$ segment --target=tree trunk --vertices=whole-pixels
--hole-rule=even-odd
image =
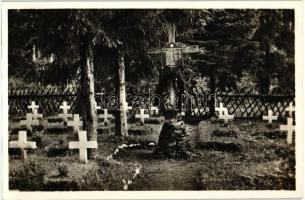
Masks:
[[[122,52],[118,51],[116,59],[117,59],[116,80],[116,92],[118,96],[118,109],[115,115],[115,135],[120,136],[124,136],[122,137],[128,136],[128,130],[127,117],[126,110],[127,112],[126,97],[126,93],[125,84],[126,86],[125,79],[125,71],[124,56]]]
[[[264,64],[263,72],[258,76],[260,76],[259,78],[260,84],[259,82],[260,89],[260,93],[264,94],[268,94],[269,93],[270,85],[270,71],[269,69],[271,64],[270,47],[270,43],[267,41],[266,40],[265,47]]]
[[[88,38],[82,37],[80,48],[80,52],[81,82],[81,92],[80,96],[81,106],[80,104],[83,124],[83,129],[87,131],[88,140],[96,140],[97,138],[96,128],[97,124],[97,120],[95,108],[94,87],[94,73],[93,54],[92,45]],[[92,157],[94,151],[89,151],[89,157]]]
[[[210,116],[215,116],[215,105],[216,101],[215,103],[216,93],[216,85],[215,74],[214,76],[215,71],[213,70],[211,70],[210,77],[210,88],[211,96],[209,104]]]

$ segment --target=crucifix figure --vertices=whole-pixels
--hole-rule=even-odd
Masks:
[[[27,132],[25,131],[19,131],[18,134],[18,141],[13,141],[9,142],[9,148],[16,148],[21,149],[21,158],[25,160],[27,157],[27,150],[25,149],[35,149],[36,147],[36,142],[33,142],[27,141]]]
[[[170,23],[168,25],[168,40],[162,48],[155,48],[148,51],[148,54],[157,55],[155,54],[160,54],[162,59],[162,65],[167,67],[166,71],[170,68],[169,73],[173,73],[172,69],[180,65],[180,66],[183,65],[183,55],[185,54],[194,53],[198,53],[199,49],[198,45],[186,45],[180,42],[176,42],[175,34],[176,32],[176,27],[174,24]],[[177,78],[174,78],[174,74],[169,82],[169,84],[166,92],[169,93],[168,100],[169,100],[169,104],[170,109],[164,109],[162,106],[161,109],[165,110],[164,114],[168,114],[168,118],[172,118],[172,117],[175,112],[169,112],[171,111],[175,111],[176,109],[176,99],[177,101],[176,94],[175,85],[177,85]]]
[[[183,61],[183,54],[192,53],[198,53],[199,49],[198,45],[188,45],[188,46],[180,42],[176,42],[175,40],[175,36],[176,28],[174,24],[169,24],[168,27],[168,40],[163,48],[158,48],[152,49],[147,52],[150,54],[161,54],[162,58],[162,62],[165,66],[173,68],[177,66],[179,62]]]
[[[268,120],[268,123],[271,124],[272,124],[273,119],[274,120],[277,120],[278,118],[278,116],[274,116],[271,114],[273,114],[272,110],[268,110],[268,116],[263,116],[263,120]]]

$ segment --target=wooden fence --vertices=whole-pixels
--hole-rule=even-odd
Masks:
[[[211,115],[209,105],[213,97],[217,106],[222,102],[226,108],[227,107],[230,114],[234,114],[238,118],[260,118],[264,115],[266,115],[269,109],[273,110],[273,113],[282,118],[286,116],[285,108],[292,102],[295,103],[294,91],[289,91],[277,90],[277,92],[263,95],[254,89],[249,91],[227,90],[223,91],[217,90],[215,94],[212,94],[204,88],[197,87],[190,91],[189,96],[192,100],[191,112],[193,116],[200,117],[205,117]],[[9,116],[24,116],[30,110],[26,107],[34,100],[39,106],[39,112],[46,116],[58,114],[60,111],[59,106],[66,100],[71,107],[70,113],[79,113],[77,101],[78,96],[76,87],[35,87],[31,88],[10,88],[8,93],[9,99]],[[150,105],[148,99],[154,95],[154,88],[143,87],[135,90],[127,89],[127,101],[129,105],[133,104],[133,108],[132,113],[140,112],[137,109],[144,108],[149,109]],[[114,96],[113,91],[109,92],[103,91],[104,94],[99,94],[96,99],[99,105],[110,107],[109,103],[113,100]],[[190,109],[189,107],[185,107],[186,109]]]

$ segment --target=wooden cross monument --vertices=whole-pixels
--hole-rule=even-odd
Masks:
[[[180,42],[176,42],[175,39],[175,35],[176,29],[174,24],[171,24],[167,27],[169,27],[168,32],[168,41],[166,42],[164,47],[160,48],[155,48],[148,51],[148,54],[161,54],[162,58],[162,62],[165,66],[173,68],[177,66],[179,63],[183,63],[183,54],[192,53],[198,53],[199,49],[198,45],[186,45]]]

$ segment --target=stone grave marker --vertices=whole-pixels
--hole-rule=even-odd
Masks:
[[[159,113],[159,108],[156,106],[151,105],[150,108],[150,114],[153,115],[158,115]]]
[[[217,111],[219,115],[223,115],[225,110],[226,109],[228,109],[222,105],[224,104],[222,103],[220,103],[220,106],[215,108],[215,111]]]
[[[267,116],[263,116],[263,120],[268,120],[268,123],[271,124],[272,124],[273,119],[274,120],[277,120],[278,118],[278,116],[274,116],[271,114],[273,114],[272,110],[268,110],[268,115]]]
[[[105,113],[98,115],[98,118],[103,118],[104,122],[103,120],[105,126],[107,126],[109,122],[108,118],[109,119],[113,119],[115,117],[113,115],[108,113],[108,109],[104,109],[103,108],[104,112]]]
[[[128,102],[126,100],[125,102],[125,107],[124,107],[126,110],[127,113],[129,110],[132,110],[132,106],[128,106]]]
[[[287,118],[287,125],[280,125],[280,130],[283,131],[287,131],[287,143],[289,144],[293,143],[292,142],[293,131],[295,131],[295,126],[293,124],[293,118]]]
[[[38,110],[36,109],[34,110],[33,111],[33,115],[32,116],[34,120],[37,120],[43,118],[43,115],[38,113]]]
[[[31,113],[27,113],[26,116],[26,120],[21,120],[20,123],[21,126],[24,125],[26,126],[28,130],[32,131],[32,125],[39,125],[39,121],[37,119],[33,119],[33,114]]]
[[[294,107],[292,102],[290,102],[289,107],[288,107],[284,110],[287,111],[289,113],[289,117],[293,117],[293,112],[295,112],[295,107]]]
[[[149,114],[145,114],[145,109],[141,108],[143,109],[140,109],[140,114],[135,114],[135,118],[139,118],[142,125],[144,124],[144,122],[145,118],[149,118]]]
[[[97,145],[97,141],[88,141],[87,139],[87,135],[86,131],[79,131],[78,133],[79,141],[75,141],[69,142],[69,149],[79,149],[80,162],[81,161],[83,163],[87,163],[88,161],[87,149],[90,148],[97,148],[98,144]]]
[[[35,149],[36,147],[36,142],[33,142],[27,141],[27,132],[25,131],[19,131],[18,134],[18,141],[13,141],[9,142],[9,148],[17,148],[21,150],[21,157],[22,159],[26,159],[27,157],[27,150],[25,149]]]
[[[31,109],[32,113],[33,113],[39,109],[39,106],[35,104],[35,101],[32,101],[30,106],[28,106],[28,109]]]
[[[76,134],[79,130],[79,129],[82,125],[82,121],[80,121],[79,114],[74,114],[73,117],[73,121],[69,121],[67,122],[67,126],[73,127],[74,134],[75,132]]]
[[[229,120],[233,120],[234,119],[234,115],[230,115],[228,114],[228,110],[226,107],[223,111],[223,114],[219,115],[219,119],[223,119],[225,123],[228,123]]]
[[[65,121],[63,122],[67,122],[68,118],[71,118],[72,116],[72,114],[68,114],[68,110],[70,109],[70,106],[68,106],[66,101],[63,101],[63,103],[60,107],[61,110],[62,108],[63,112],[64,113],[60,113],[59,116],[61,118]]]
[[[94,103],[95,110],[97,111],[101,109],[101,106],[98,105],[96,101]]]

